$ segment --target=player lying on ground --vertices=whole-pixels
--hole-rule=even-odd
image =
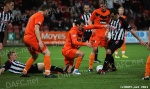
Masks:
[[[147,59],[145,70],[145,74],[143,78],[141,79],[144,80],[149,80],[150,70],[150,54]],[[149,30],[148,43],[148,50],[150,50],[150,27],[149,25]]]
[[[65,68],[68,73],[71,73],[72,67],[73,69],[74,62],[74,58],[78,58],[76,60],[75,66],[75,70],[74,68],[73,73],[74,74],[80,75],[81,73],[80,74],[78,70],[82,60],[84,56],[84,52],[80,51],[78,48],[81,46],[86,46],[90,47],[93,45],[87,41],[88,42],[82,42],[83,36],[83,30],[97,28],[107,27],[107,25],[91,25],[85,26],[84,22],[85,21],[81,19],[77,19],[74,23],[74,25],[68,33],[64,47],[62,49],[62,53],[64,57]]]
[[[136,38],[141,44],[141,45],[145,46],[147,44],[141,40],[129,24],[128,22],[127,24],[127,21],[121,17],[119,15],[117,11],[118,10],[112,9],[111,12],[111,19],[109,25],[110,23],[110,30],[109,28],[107,32],[106,30],[106,35],[104,36],[108,37],[108,33],[109,31],[111,35],[110,40],[108,43],[108,45],[106,51],[106,57],[103,65],[103,69],[101,71],[100,69],[98,73],[105,74],[105,71],[109,70],[107,69],[109,64],[111,65],[111,71],[115,71],[117,70],[115,66],[114,59],[112,55],[116,49],[120,48],[122,45],[124,41],[125,31],[126,30],[130,31],[135,38],[136,36]]]
[[[17,56],[16,52],[12,51],[10,51],[9,53],[8,51],[7,57],[8,55],[8,60],[6,61],[4,66],[0,69],[0,74],[7,70],[11,72],[12,73],[21,74],[25,66],[25,64],[20,62],[21,61],[17,61]],[[35,63],[37,64],[33,64],[29,70],[28,73],[43,73],[44,69],[44,63]],[[54,72],[58,72],[63,73],[63,69],[60,68],[56,66],[51,66],[51,71]]]

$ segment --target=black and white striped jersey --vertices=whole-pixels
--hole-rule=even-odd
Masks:
[[[91,15],[91,13],[87,13],[89,14],[84,14],[81,16],[81,20],[82,18],[84,20],[86,25],[88,25],[88,20],[90,19]],[[90,32],[92,31],[90,30],[85,30]]]
[[[7,61],[6,61],[4,66],[3,67],[5,68],[5,72],[7,70],[13,73],[21,74],[25,66],[26,65],[18,61],[14,60],[9,60]]]
[[[6,25],[12,21],[12,12],[10,11],[6,12],[2,11],[1,13],[0,11],[0,32],[4,32],[6,28]]]
[[[111,35],[110,39],[113,40],[124,40],[125,33],[125,29],[126,30],[130,31],[132,28],[126,20],[121,17],[120,16],[118,20],[111,19],[109,24],[110,26],[110,37]]]

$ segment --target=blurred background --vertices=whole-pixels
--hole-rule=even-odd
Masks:
[[[72,27],[72,23],[74,19],[79,18],[83,13],[83,5],[85,4],[89,4],[90,6],[90,11],[92,14],[92,11],[98,8],[99,8],[99,0],[14,0],[15,4],[15,7],[13,11],[13,28],[7,27],[6,35],[7,34],[5,38],[4,45],[23,45],[23,41],[22,40],[25,28],[28,21],[29,17],[37,11],[39,6],[40,6],[43,4],[47,4],[51,6],[49,16],[45,18],[45,21],[42,27],[41,28],[41,32],[66,32]],[[137,31],[147,31],[150,24],[150,1],[148,0],[107,0],[107,5],[108,9],[121,7],[122,5],[125,9],[125,14],[127,17],[128,22],[130,23],[132,27],[136,28]],[[3,0],[0,0],[0,5],[1,9],[0,10],[2,10],[3,4]]]

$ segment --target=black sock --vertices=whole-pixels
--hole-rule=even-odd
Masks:
[[[113,56],[111,56],[110,63],[111,67],[114,68],[115,66],[114,60]]]
[[[51,67],[50,71],[59,72],[63,73],[63,69],[56,66],[51,66]]]
[[[95,53],[95,59],[93,60],[97,61],[98,59],[98,48]]]
[[[103,70],[106,71],[107,67],[110,62],[111,58],[112,55],[110,54],[106,54],[106,56],[103,66]]]

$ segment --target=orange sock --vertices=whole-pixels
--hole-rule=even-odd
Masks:
[[[27,72],[30,68],[32,65],[34,61],[34,60],[31,56],[26,63],[26,65],[23,71],[24,74],[27,74]]]
[[[75,67],[75,69],[78,69],[81,63],[82,59],[82,57],[77,57]]]
[[[145,73],[146,71],[145,76],[149,76],[150,74],[150,54],[147,59]]]
[[[48,75],[50,74],[50,68],[51,64],[50,60],[50,56],[44,56],[44,62],[45,70],[45,74]]]
[[[95,54],[90,54],[89,67],[89,69],[92,69],[93,67],[93,65]]]

